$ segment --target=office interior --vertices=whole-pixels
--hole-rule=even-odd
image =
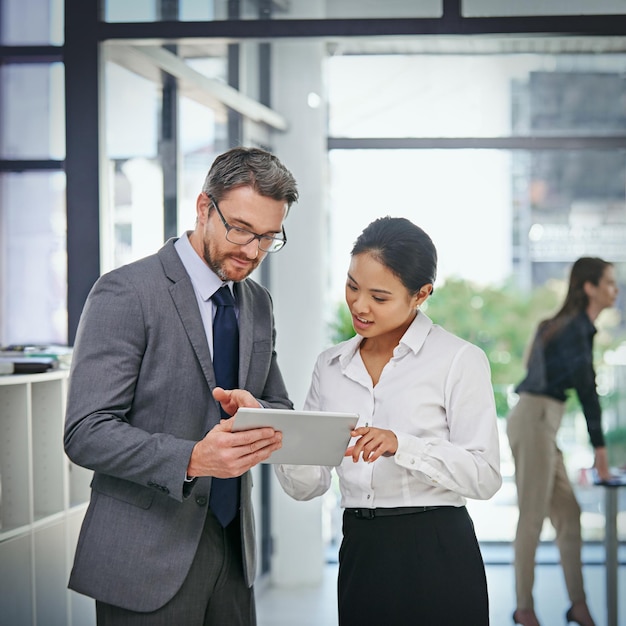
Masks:
[[[511,545],[516,519],[512,464],[504,431],[506,408],[515,400],[508,365],[523,358],[499,342],[485,303],[512,292],[524,303],[541,294],[547,315],[562,292],[567,270],[577,256],[600,256],[615,263],[621,290],[616,308],[600,318],[599,386],[603,397],[605,430],[615,434],[615,465],[626,464],[626,316],[626,0],[419,0],[0,0],[0,345],[5,346],[72,346],[85,297],[100,274],[157,250],[165,240],[193,228],[195,200],[213,158],[233,145],[255,145],[275,152],[296,176],[301,194],[285,222],[289,244],[262,264],[254,278],[271,289],[275,308],[279,362],[295,406],[302,407],[316,355],[335,340],[350,247],[362,228],[379,215],[406,216],[433,236],[441,258],[436,294],[456,286],[467,296],[456,303],[487,350],[494,373],[502,430],[503,489],[490,501],[468,503],[494,584],[512,580]],[[60,371],[16,381],[0,376],[0,613],[16,618],[10,624],[93,624],[91,601],[64,588],[89,491],[89,473],[68,463],[60,442],[67,373]],[[340,527],[336,490],[312,502],[293,502],[281,492],[269,464],[254,469],[259,558],[259,607],[273,614],[266,602],[284,591],[313,604],[331,603]],[[588,483],[584,470],[592,460],[583,417],[573,405],[562,437],[569,468],[582,506],[587,576],[603,576],[605,528],[604,493]],[[620,488],[617,519],[619,567],[626,561],[626,497]],[[546,523],[539,560],[549,567],[556,564],[552,528]],[[593,602],[604,610],[605,590],[600,579]],[[563,586],[558,573],[547,573],[545,583]],[[521,306],[512,327],[528,325]],[[626,597],[623,573],[620,598]]]

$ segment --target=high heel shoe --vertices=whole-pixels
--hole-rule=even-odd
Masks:
[[[519,624],[523,626],[540,626],[534,610],[530,609],[516,609],[513,613],[512,617],[514,624]]]
[[[595,622],[593,621],[585,602],[583,605],[576,607],[578,611],[584,612],[584,615],[579,615],[579,617],[574,617],[575,605],[572,605],[567,611],[565,615],[566,622],[567,624],[572,623],[578,624],[580,626],[595,626]],[[579,619],[582,618],[582,621]]]

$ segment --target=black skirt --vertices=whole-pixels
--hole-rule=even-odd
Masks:
[[[465,507],[442,507],[405,515],[380,516],[369,519],[346,511],[343,518],[343,538],[339,554],[338,601],[340,626],[485,626],[489,624],[488,594],[484,565],[472,522]]]

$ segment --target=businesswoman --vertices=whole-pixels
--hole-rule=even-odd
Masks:
[[[342,464],[337,468],[343,512],[343,538],[339,554],[338,605],[340,626],[408,625],[483,626],[489,622],[487,587],[484,566],[472,523],[465,506],[465,498],[489,499],[501,486],[496,415],[488,362],[482,350],[435,325],[420,309],[432,292],[436,273],[437,254],[430,237],[407,219],[384,217],[366,227],[354,244],[346,282],[346,299],[357,336],[323,352],[316,363],[305,407],[310,410],[356,412],[360,418]],[[275,468],[284,490],[297,500],[307,500],[327,492],[331,482],[331,467],[282,465]]]
[[[507,432],[514,460],[519,513],[515,542],[515,568],[517,607],[513,615],[514,622],[526,626],[539,626],[539,621],[535,612],[532,593],[534,578],[535,555],[544,519],[548,516],[556,531],[556,540],[571,606],[566,614],[567,621],[586,626],[595,626],[586,603],[582,577],[580,509],[567,475],[562,456],[556,441],[565,406],[566,390],[575,388],[586,419],[591,444],[595,450],[595,467],[601,479],[609,479],[610,475],[601,423],[601,409],[596,389],[592,350],[596,330],[593,323],[601,311],[615,303],[618,292],[613,265],[599,258],[582,257],[576,261],[571,270],[567,295],[561,309],[551,318],[540,323],[533,341],[527,366],[527,375],[517,388],[519,400],[507,419]]]

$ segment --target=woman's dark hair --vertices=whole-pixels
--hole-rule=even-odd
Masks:
[[[407,219],[387,216],[375,220],[366,227],[356,240],[351,251],[352,256],[366,252],[370,253],[381,263],[395,274],[410,293],[415,295],[425,284],[434,284],[436,278],[437,264],[437,254],[435,246],[427,233]]]
[[[574,264],[571,269],[568,290],[564,303],[559,311],[554,317],[554,319],[566,316],[576,315],[587,308],[589,304],[589,300],[584,288],[585,283],[589,282],[594,285],[598,286],[606,268],[613,264],[597,257],[581,257]]]
[[[290,209],[292,204],[298,200],[298,191],[295,179],[291,173],[276,156],[264,150],[256,148],[236,147],[218,156],[214,161],[203,184],[202,191],[219,202],[227,191],[235,188],[247,186],[251,187],[262,196],[270,197],[276,200],[284,200]]]
[[[583,286],[588,282],[598,287],[606,268],[614,264],[597,257],[580,257],[571,268],[567,295],[561,308],[554,316],[541,324],[545,332],[545,338],[548,340],[572,318],[586,310],[589,304],[589,300]]]

